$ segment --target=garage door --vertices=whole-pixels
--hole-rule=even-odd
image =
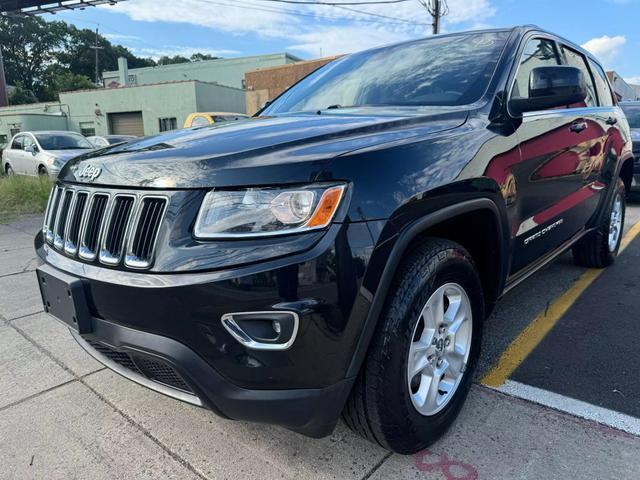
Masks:
[[[126,112],[122,113],[112,113],[108,114],[109,119],[110,133],[116,135],[133,135],[142,137],[144,134],[142,112]]]

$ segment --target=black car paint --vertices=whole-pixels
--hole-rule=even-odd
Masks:
[[[617,106],[602,112],[620,119],[614,128],[587,114],[597,137],[565,134],[577,112],[559,112],[554,125],[563,139],[557,147],[523,155],[523,146],[541,142],[532,119],[511,118],[505,101],[523,43],[532,36],[557,37],[530,27],[514,28],[485,95],[478,103],[464,107],[355,108],[267,117],[151,137],[79,157],[67,164],[60,174],[59,182],[83,183],[75,174],[85,165],[99,165],[103,172],[91,185],[132,189],[157,189],[167,193],[171,201],[159,237],[155,261],[149,271],[139,272],[85,263],[57,252],[38,235],[35,246],[42,261],[85,280],[90,309],[96,321],[168,338],[185,345],[229,383],[249,395],[269,397],[273,391],[292,391],[300,405],[316,404],[318,391],[340,384],[347,391],[333,397],[339,407],[361,365],[397,266],[409,244],[433,226],[462,214],[485,212],[498,232],[491,250],[495,264],[488,274],[487,303],[492,304],[506,288],[525,277],[596,225],[614,180],[632,153],[627,131],[618,128],[625,120]],[[203,196],[210,188],[235,189],[250,186],[293,185],[315,181],[347,182],[349,191],[332,226],[325,231],[263,239],[206,242],[193,239],[193,224]],[[301,317],[301,332],[290,350],[283,352],[250,351],[234,340],[220,324],[221,315],[230,311],[277,309],[297,311]],[[528,248],[517,228],[526,220],[553,209],[577,191],[587,188],[588,199],[563,210],[563,223],[535,241],[534,248]],[[287,412],[268,412],[261,418],[315,436],[331,431],[337,413],[308,428],[313,415],[287,422]],[[595,157],[587,170],[570,170],[554,176],[541,175],[548,164],[566,153]],[[219,393],[203,389],[201,379],[183,365],[181,369],[213,407],[230,418],[261,420],[255,412],[225,412],[214,399]],[[124,333],[111,339],[117,348],[135,348]],[[509,199],[506,178],[515,177],[516,200]],[[542,228],[556,220],[557,216],[532,228]],[[601,151],[588,150],[601,140]],[[169,352],[154,352],[173,361]]]

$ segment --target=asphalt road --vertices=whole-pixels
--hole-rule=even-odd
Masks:
[[[40,219],[31,217],[0,227],[0,478],[95,479],[109,478],[146,479],[172,478],[181,479],[308,478],[333,479],[595,479],[640,479],[640,437],[605,424],[581,417],[570,408],[576,400],[633,418],[639,417],[637,377],[640,356],[633,351],[638,335],[640,240],[633,241],[618,263],[594,282],[510,378],[558,400],[560,407],[552,408],[475,384],[461,416],[449,433],[429,450],[414,456],[393,455],[358,438],[341,423],[331,437],[315,441],[276,427],[223,420],[210,412],[175,401],[136,385],[103,368],[76,345],[64,327],[43,314],[33,271],[36,265],[32,245],[33,233],[40,227]],[[580,277],[585,270],[571,264],[570,254],[565,256],[505,296],[485,325],[479,380],[531,321]],[[629,207],[628,225],[640,219],[640,207]]]

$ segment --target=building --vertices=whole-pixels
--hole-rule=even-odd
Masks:
[[[306,61],[302,61],[291,64],[256,69],[246,72],[244,83],[247,91],[246,98],[246,113],[252,115],[258,111],[266,102],[272,100],[288,88],[307,75],[335,59],[340,57],[335,56]]]
[[[128,69],[125,62],[119,61],[119,71],[107,71],[103,73],[103,80],[105,88],[111,88],[125,85],[139,85],[154,84],[171,81],[192,80],[198,80],[204,82],[215,83],[241,89],[245,89],[244,80],[245,72],[261,68],[285,65],[300,61],[301,59],[287,53],[272,54],[234,58],[209,60],[142,68]]]
[[[640,95],[636,86],[628,84],[617,72],[613,71],[607,71],[606,73],[609,80],[619,101],[640,100]]]
[[[41,103],[0,108],[0,143],[19,131],[36,130],[68,130],[80,132],[85,135],[126,134],[141,136],[151,135],[181,127],[189,114],[198,111],[227,111],[245,113],[245,92],[241,89],[193,80],[185,80],[164,83],[108,89],[97,89],[60,93],[60,102]]]

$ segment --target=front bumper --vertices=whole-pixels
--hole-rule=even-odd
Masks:
[[[84,264],[66,257],[37,238],[36,249],[42,261],[55,269],[82,280],[92,323],[91,333],[73,335],[87,351],[104,364],[132,380],[178,399],[208,408],[227,418],[277,424],[310,436],[323,436],[332,432],[354,380],[346,374],[352,361],[370,301],[361,291],[361,282],[375,242],[370,232],[380,230],[380,226],[356,223],[333,226],[316,246],[303,253],[239,268],[211,272],[162,274],[131,272]],[[222,326],[221,319],[226,312],[271,311],[293,311],[299,316],[299,330],[294,344],[287,351],[259,351],[246,348]]]

